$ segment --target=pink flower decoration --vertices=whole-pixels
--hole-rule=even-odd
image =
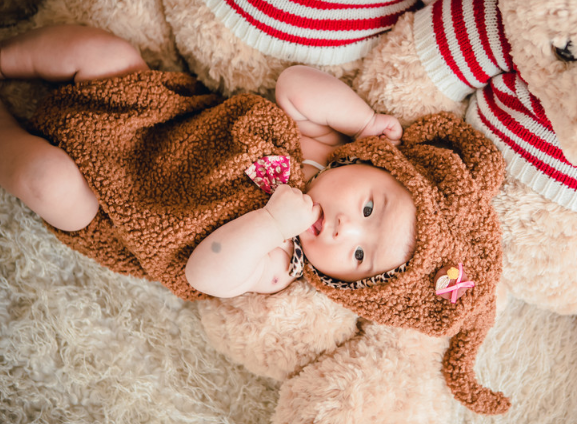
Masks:
[[[279,185],[288,183],[290,175],[290,156],[264,156],[252,164],[245,172],[251,179],[254,183],[268,194],[272,194]]]

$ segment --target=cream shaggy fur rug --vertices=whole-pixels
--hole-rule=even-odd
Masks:
[[[198,304],[182,302],[160,285],[115,274],[63,246],[44,227],[39,218],[17,200],[0,188],[0,423],[207,423],[254,424],[271,422],[279,397],[280,382],[257,377],[242,366],[236,365],[213,349],[199,319]],[[575,317],[553,314],[510,297],[479,353],[476,367],[479,378],[486,385],[498,388],[511,397],[513,407],[507,415],[494,417],[476,416],[455,402],[449,405],[449,424],[552,424],[577,423],[577,322]],[[182,66],[175,49],[169,48],[170,32],[153,0],[112,1],[46,0],[37,17],[37,22],[76,21],[106,27],[142,47],[143,56],[155,67],[177,70]],[[0,90],[2,98],[16,98],[27,92],[25,83]],[[397,346],[391,346],[391,361],[406,361],[402,348],[407,349],[401,340]],[[410,382],[394,380],[390,380],[391,387],[410,387]],[[155,31],[140,31],[137,26],[147,21]],[[19,104],[22,113],[33,108],[32,102]],[[99,10],[83,5],[98,4]],[[411,404],[407,404],[407,418],[410,414]],[[411,366],[403,362],[398,368]]]
[[[276,405],[278,388],[275,382],[254,376],[241,366],[234,365],[208,345],[195,304],[181,301],[160,285],[114,274],[63,245],[47,231],[39,219],[16,199],[0,189],[0,423],[267,423]]]
[[[180,301],[161,285],[114,274],[64,246],[47,231],[39,219],[19,201],[0,188],[0,423],[222,423],[269,423],[278,399],[278,382],[254,376],[243,367],[235,365],[211,348],[200,322],[196,304]],[[456,404],[452,406],[451,423],[561,424],[577,422],[577,323],[574,317],[546,312],[511,298],[483,346],[477,362],[478,377],[488,385],[499,388],[512,397],[513,409],[503,417],[485,417],[473,414]]]

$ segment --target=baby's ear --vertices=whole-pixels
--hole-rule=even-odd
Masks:
[[[406,129],[402,139],[402,145],[401,150],[414,151],[418,145],[425,145],[440,148],[450,149],[459,156],[480,189],[486,192],[489,198],[493,197],[500,188],[504,178],[505,163],[501,154],[491,140],[487,139],[484,135],[476,130],[470,125],[452,113],[444,112],[426,116],[417,121]]]

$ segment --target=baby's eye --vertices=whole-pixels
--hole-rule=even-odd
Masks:
[[[357,247],[354,253],[355,259],[358,261],[362,262],[364,258],[364,252],[362,248],[361,247]]]
[[[368,201],[366,205],[365,205],[363,209],[363,213],[364,217],[367,217],[371,215],[373,210],[373,201]]]

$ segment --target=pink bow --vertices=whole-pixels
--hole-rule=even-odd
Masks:
[[[465,289],[474,287],[475,285],[473,281],[461,281],[463,274],[463,268],[462,263],[459,263],[458,268],[459,272],[458,276],[454,285],[446,287],[446,288],[436,291],[436,294],[439,295],[446,293],[452,292],[451,295],[451,300],[450,298],[451,303],[456,303],[458,296],[458,290],[461,288],[465,288]]]
[[[264,156],[252,164],[245,172],[255,184],[267,193],[271,195],[279,185],[288,183],[290,175],[290,156]]]

